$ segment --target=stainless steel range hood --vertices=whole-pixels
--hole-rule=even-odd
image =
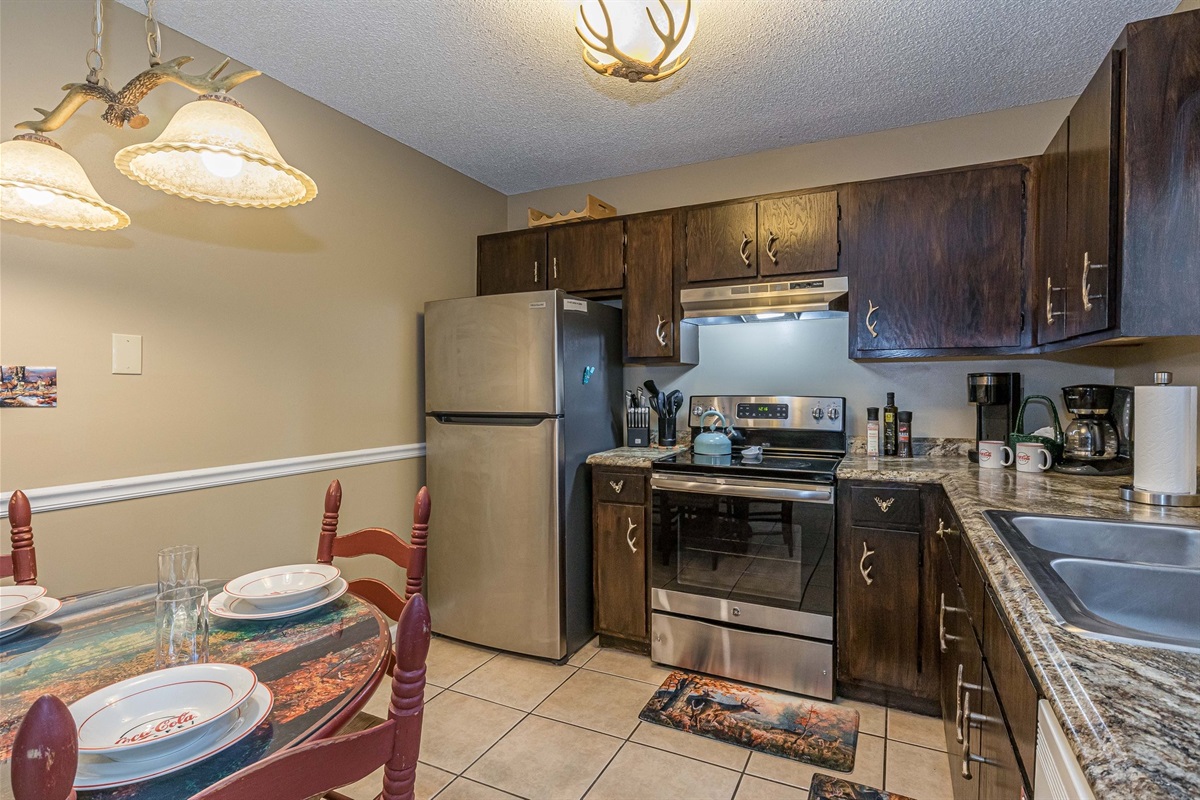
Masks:
[[[711,325],[808,319],[846,317],[848,306],[848,279],[844,277],[704,288],[685,289],[680,292],[684,321],[696,325]]]

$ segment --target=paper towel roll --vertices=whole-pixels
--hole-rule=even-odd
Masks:
[[[1134,393],[1134,486],[1138,489],[1157,493],[1192,494],[1197,491],[1197,386],[1135,386]]]

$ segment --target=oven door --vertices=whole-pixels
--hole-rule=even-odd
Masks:
[[[747,627],[833,641],[835,524],[834,485],[829,485],[657,473],[652,475],[653,505],[652,536],[652,605],[655,610]]]

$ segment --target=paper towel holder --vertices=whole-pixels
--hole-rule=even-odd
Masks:
[[[1123,500],[1145,504],[1168,507],[1200,507],[1200,494],[1182,494],[1160,493],[1137,489],[1131,485],[1120,486],[1120,494]]]
[[[1170,507],[1200,507],[1200,494],[1179,494],[1154,492],[1138,489],[1131,485],[1120,486],[1120,496],[1127,501],[1151,505]],[[1173,374],[1169,372],[1154,372],[1153,381],[1155,385],[1164,386],[1169,385],[1173,379]]]

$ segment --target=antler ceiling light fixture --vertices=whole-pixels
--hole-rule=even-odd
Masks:
[[[94,0],[93,45],[85,57],[89,70],[85,82],[63,85],[66,95],[53,110],[36,109],[43,119],[18,123],[15,127],[32,131],[0,145],[0,219],[58,228],[85,230],[114,230],[130,225],[129,215],[101,199],[79,163],[45,134],[59,128],[90,100],[98,100],[106,106],[100,118],[113,127],[143,128],[150,122],[137,106],[148,93],[164,83],[174,83],[201,95],[197,100],[181,108],[154,142],[126,146],[115,155],[116,167],[129,178],[152,188],[195,200],[247,207],[284,207],[308,202],[318,191],[310,177],[285,162],[261,123],[225,92],[262,73],[247,69],[221,77],[229,58],[205,74],[184,74],[180,68],[194,59],[184,56],[162,63],[160,31],[154,12],[154,0],[147,0],[146,31],[151,66],[115,92],[102,74],[103,0]]]
[[[584,45],[583,61],[598,73],[635,82],[656,82],[675,74],[690,60],[682,55],[695,35],[696,19],[691,7],[691,0],[608,0],[584,0],[577,13],[576,30]],[[663,16],[661,25],[656,12]]]

